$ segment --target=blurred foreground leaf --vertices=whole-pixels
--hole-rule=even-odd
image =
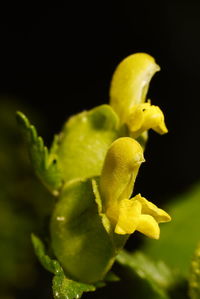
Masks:
[[[149,239],[145,241],[144,247],[144,251],[155,260],[162,260],[166,262],[169,266],[173,268],[183,276],[188,278],[188,273],[190,266],[190,262],[194,251],[200,239],[200,183],[192,188],[188,192],[177,197],[172,200],[167,209],[172,217],[172,221],[168,225],[161,227],[161,236],[159,241],[154,241]]]
[[[171,298],[167,292],[172,288],[175,283],[176,278],[173,272],[167,267],[165,263],[161,262],[155,263],[140,252],[136,252],[132,254],[122,250],[117,257],[117,262],[123,266],[129,269],[133,277],[135,277],[138,281],[136,289],[136,293],[137,295],[142,297],[148,294],[148,299],[153,298],[151,299],[158,298],[162,298],[166,299]],[[140,292],[139,295],[137,292]],[[134,284],[133,287],[134,290]]]
[[[32,235],[32,241],[34,246],[35,252],[38,258],[41,263],[46,269],[54,274],[53,281],[53,290],[54,298],[57,299],[77,299],[81,297],[84,292],[88,292],[95,291],[96,289],[95,285],[77,282],[67,278],[64,273],[62,268],[57,260],[52,259],[45,253],[45,249],[43,244],[41,240],[37,237],[34,235]]]
[[[196,249],[192,260],[191,267],[191,272],[189,278],[189,294],[191,299],[196,299],[200,298],[200,243],[199,243]]]
[[[33,231],[43,231],[44,220],[50,213],[53,203],[52,198],[41,184],[35,178],[31,170],[27,155],[27,152],[23,144],[22,139],[16,124],[15,111],[20,108],[27,110],[21,103],[17,103],[8,99],[0,99],[0,186],[1,184],[0,193],[0,263],[1,267],[0,276],[0,298],[22,298],[21,292],[34,287],[39,275],[35,261],[35,256],[30,241],[30,233]],[[31,113],[38,121],[38,117],[33,112],[29,111],[30,115]]]

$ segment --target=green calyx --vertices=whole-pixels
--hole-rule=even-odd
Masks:
[[[65,183],[73,179],[82,179],[89,178],[100,175],[104,159],[107,151],[110,145],[119,135],[119,121],[117,116],[109,105],[102,105],[89,111],[85,111],[74,116],[69,119],[64,126],[58,142],[58,145],[56,153],[60,161],[62,176]]]
[[[104,159],[109,146],[121,133],[119,125],[118,117],[109,105],[102,105],[89,111],[85,111],[74,116],[69,119],[64,126],[60,134],[55,136],[50,150],[45,146],[42,138],[37,133],[35,128],[23,113],[17,111],[17,120],[24,134],[28,146],[30,158],[34,169],[37,175],[44,185],[55,195],[59,195],[65,183],[73,179],[83,179],[100,175]]]
[[[115,257],[118,251],[113,242],[112,235],[107,232],[103,224],[101,216],[99,213],[91,180],[79,181],[73,181],[66,185],[54,210],[51,221],[51,232],[52,246],[55,254],[67,274],[74,279],[85,282],[90,283],[102,280],[105,275],[112,265]]]

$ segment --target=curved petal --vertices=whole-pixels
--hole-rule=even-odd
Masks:
[[[160,234],[160,230],[157,222],[152,216],[148,215],[141,215],[139,221],[139,223],[136,229],[140,232],[151,238],[155,239],[159,239]]]
[[[135,181],[139,168],[143,161],[144,163],[143,150],[139,143],[135,140],[131,138],[127,137],[122,137],[114,141],[108,151],[105,159],[103,168],[102,173],[100,179],[100,188],[99,190],[102,198],[103,206],[103,212],[105,212],[108,207],[118,205],[120,201],[131,196]]]
[[[130,114],[126,122],[133,138],[137,138],[139,136],[144,132],[150,129],[152,129],[161,135],[167,133],[168,131],[166,127],[164,119],[164,115],[160,108],[157,106],[151,105],[148,101],[148,103],[139,104],[134,106],[132,109]]]
[[[171,221],[171,219],[170,215],[163,210],[159,208],[151,202],[147,200],[139,194],[134,198],[136,199],[141,203],[142,207],[142,214],[146,214],[150,215],[155,218],[155,220],[159,223],[163,222],[167,222]]]
[[[139,104],[145,101],[150,81],[153,76],[160,68],[155,62],[154,58],[149,55],[145,53],[136,53],[125,58],[118,66],[115,71],[111,82],[110,95],[110,103],[113,108],[118,115],[122,123],[124,123],[130,113],[130,111],[134,105]]]
[[[141,209],[142,207],[139,201],[125,199],[121,201],[119,207],[119,214],[118,221],[115,228],[115,233],[124,235],[125,234],[130,234],[134,232],[139,224],[141,213]]]

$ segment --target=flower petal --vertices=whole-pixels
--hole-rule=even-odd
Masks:
[[[151,79],[156,72],[160,70],[160,68],[155,62],[154,58],[149,55],[145,53],[137,53],[127,57],[120,63],[115,71],[111,82],[110,95],[110,103],[115,111],[119,116],[121,123],[124,123],[130,113],[130,111],[134,105],[139,104],[145,101],[148,89],[149,83]]]
[[[139,194],[134,198],[137,200],[141,203],[142,207],[142,214],[145,214],[150,215],[155,218],[155,220],[159,223],[163,222],[167,222],[171,221],[171,219],[170,215],[163,210],[159,208],[155,205],[149,201],[147,200]]]
[[[168,131],[165,124],[163,112],[161,110],[158,106],[151,105],[150,102],[145,103],[136,105],[132,108],[131,112],[126,122],[131,132],[131,137],[136,138],[140,135],[145,131],[151,129],[155,131],[160,134],[164,134],[168,132]]]
[[[135,140],[131,138],[127,137],[122,137],[114,141],[108,151],[105,159],[100,180],[100,188],[99,190],[102,198],[103,208],[103,212],[107,211],[108,206],[118,205],[120,201],[131,196],[135,181],[139,168],[143,161],[144,163],[143,150],[139,143]]]
[[[148,215],[141,215],[140,218],[139,223],[137,227],[137,230],[142,233],[151,238],[155,239],[159,239],[160,234],[160,230],[158,224],[154,218],[152,216]]]
[[[129,234],[133,233],[136,229],[139,223],[141,214],[141,209],[142,207],[139,201],[125,199],[121,201],[119,207],[119,214],[118,221],[115,228],[115,233],[124,235],[125,234]]]

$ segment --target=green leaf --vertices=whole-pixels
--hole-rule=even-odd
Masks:
[[[77,299],[81,297],[84,292],[88,292],[95,291],[95,289],[96,289],[94,285],[77,282],[69,279],[64,275],[64,272],[63,272],[54,276],[53,281],[53,290],[54,298],[57,299],[67,299],[65,298],[72,299]]]
[[[117,257],[117,262],[131,271],[132,275],[138,279],[138,289],[140,288],[139,292],[146,289],[150,289],[148,298],[163,298],[167,299],[170,298],[168,294],[168,290],[170,290],[175,282],[175,277],[171,270],[167,267],[165,263],[161,262],[156,263],[151,260],[143,254],[139,252],[136,252],[132,254],[128,253],[125,250],[121,251]]]
[[[200,239],[199,226],[200,228],[200,206],[199,202],[200,196],[200,184],[195,185],[189,191],[171,200],[169,206],[168,204],[167,210],[172,217],[172,221],[166,225],[161,226],[161,238],[157,241],[146,239],[144,246],[144,252],[148,254],[151,257],[156,260],[162,260],[181,274],[182,276],[187,278],[188,276],[190,266],[190,262],[197,244]]]
[[[97,290],[96,289],[95,285],[82,283],[70,279],[66,277],[62,268],[57,260],[53,259],[50,258],[45,252],[45,248],[43,243],[38,237],[33,234],[32,235],[32,241],[34,246],[35,252],[40,262],[43,266],[43,267],[49,271],[54,274],[53,281],[53,290],[54,298],[57,299],[77,299],[81,297],[84,292],[88,292]]]
[[[196,299],[200,298],[200,243],[199,243],[195,251],[191,264],[191,272],[189,278],[189,294],[191,299]]]
[[[65,182],[70,180],[79,178],[84,179],[100,175],[105,156],[109,147],[114,140],[119,137],[118,118],[117,116],[110,106],[106,105],[102,105],[89,111],[85,111],[74,116],[69,119],[64,126],[59,139],[56,153],[62,163],[61,165],[63,177]]]
[[[35,254],[37,255],[38,259],[44,268],[54,274],[56,274],[62,272],[62,269],[57,260],[55,260],[51,259],[48,255],[45,254],[45,248],[43,243],[38,237],[33,234],[32,233],[31,237],[34,248]]]
[[[52,193],[57,194],[58,192],[57,190],[61,187],[62,183],[60,169],[58,165],[58,159],[55,153],[49,153],[47,148],[44,144],[43,139],[38,135],[36,130],[34,126],[30,124],[30,123],[26,116],[22,112],[17,112],[16,117],[17,115],[17,120],[23,131],[25,137],[28,144],[29,152],[32,165],[36,173],[41,180],[47,187]]]

